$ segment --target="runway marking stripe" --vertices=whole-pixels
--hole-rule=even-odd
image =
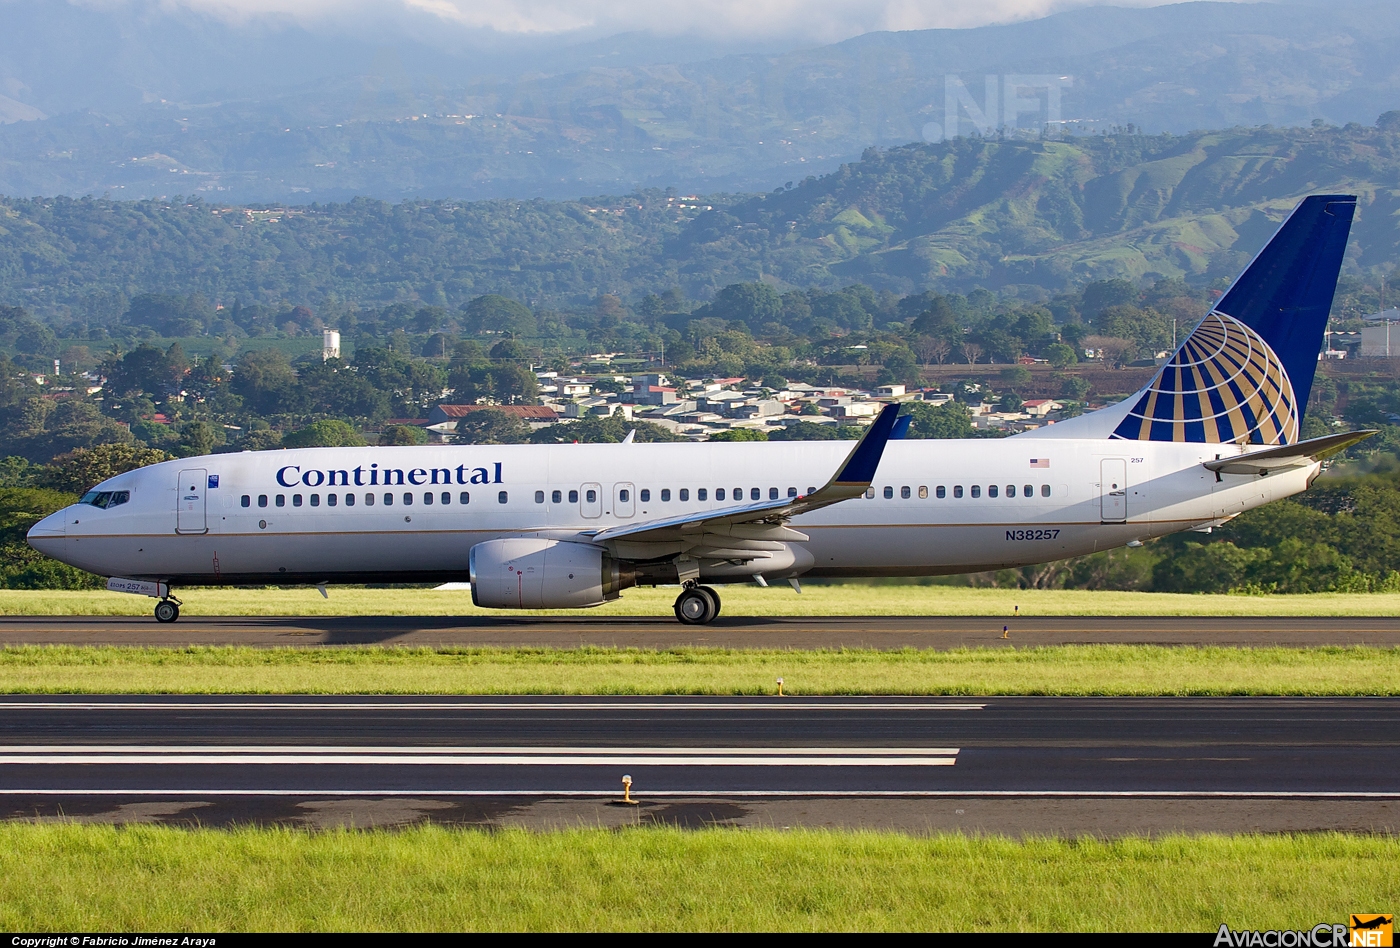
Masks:
[[[173,755],[196,754],[209,756],[258,755],[266,756],[311,755],[466,755],[567,756],[571,755],[610,756],[793,756],[931,756],[958,755],[960,748],[908,747],[693,747],[681,746],[655,747],[457,746],[207,745],[0,745],[0,755],[32,755],[47,756],[77,754],[97,756],[106,755]]]
[[[983,710],[987,705],[979,703],[879,703],[761,700],[747,702],[402,702],[398,703],[332,702],[216,702],[209,701],[131,702],[92,702],[16,701],[0,702],[0,710],[337,710],[486,710],[499,711],[522,710],[702,710],[725,711],[782,710],[957,711]]]
[[[727,790],[720,788],[701,788],[690,790],[638,791],[637,796],[644,802],[650,798],[686,798],[709,797],[734,798],[968,798],[1076,798],[1093,799],[1122,798],[1245,799],[1400,800],[1400,792],[1333,791],[1091,791],[1019,790],[998,791],[980,790],[887,791],[879,790],[819,791],[807,790]],[[618,797],[617,791],[514,789],[470,790],[414,789],[368,789],[346,790],[296,789],[244,789],[240,790],[156,789],[113,790],[109,789],[52,789],[0,788],[0,796],[183,797],[409,797],[543,797],[613,799]]]
[[[239,755],[0,755],[0,765],[142,764],[273,765],[322,765],[587,766],[674,766],[853,767],[904,767],[953,766],[954,757],[853,757],[821,756],[807,757],[611,755],[455,755],[451,756],[395,755],[273,755],[247,754]]]

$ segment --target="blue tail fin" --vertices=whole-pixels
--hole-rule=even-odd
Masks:
[[[1132,405],[1111,436],[1122,439],[1219,443],[1286,444],[1296,442],[1309,395],[1356,204],[1352,195],[1314,195],[1304,199],[1263,249]]]

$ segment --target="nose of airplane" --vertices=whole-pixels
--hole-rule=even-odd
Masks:
[[[65,536],[66,508],[42,519],[33,525],[27,533],[27,542],[38,551],[52,556],[57,550]]]

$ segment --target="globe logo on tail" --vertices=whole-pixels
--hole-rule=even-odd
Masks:
[[[1255,332],[1236,318],[1215,310],[1202,321],[1141,394],[1136,403],[1112,434],[1113,438],[1137,440],[1274,445],[1296,443],[1300,431],[1295,392],[1276,352]]]

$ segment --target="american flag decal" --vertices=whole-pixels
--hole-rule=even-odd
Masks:
[[[1039,459],[1030,459],[1030,466],[1033,468],[1050,468],[1050,461],[1046,458],[1041,458]]]

